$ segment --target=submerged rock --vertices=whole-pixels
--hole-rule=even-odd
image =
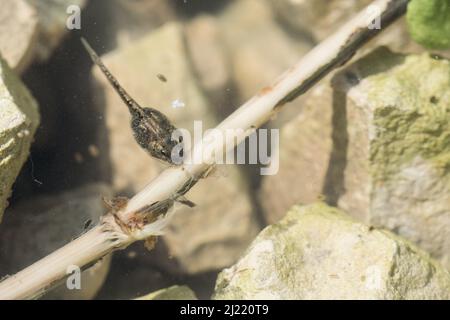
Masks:
[[[261,199],[269,221],[274,222],[283,215],[283,210],[297,201],[310,202],[313,198],[323,195],[329,203],[338,206],[362,221],[386,228],[412,241],[441,261],[444,265],[449,266],[450,238],[450,173],[448,169],[450,162],[449,126],[450,110],[450,70],[449,61],[428,55],[402,55],[393,53],[385,49],[379,49],[344,69],[334,77],[332,86],[318,85],[306,99],[304,114],[293,120],[283,129],[280,148],[280,175],[264,178]],[[283,170],[283,163],[290,171]]]
[[[0,56],[0,222],[4,211],[7,206],[7,200],[10,195],[11,188],[18,174],[28,155],[31,142],[39,122],[39,116],[37,103],[26,88],[19,79],[8,66],[6,62]]]
[[[110,188],[102,184],[92,184],[56,195],[42,196],[29,199],[9,209],[4,222],[0,227],[0,268],[2,275],[13,274],[28,266],[63,246],[96,224],[101,216],[106,210],[101,200],[102,196],[111,197]],[[109,267],[110,258],[107,256],[82,273],[81,282],[81,290],[70,290],[65,287],[65,283],[48,293],[44,298],[53,299],[90,299],[94,297],[102,285],[106,277]]]
[[[140,297],[135,300],[197,300],[195,294],[189,287],[185,286],[173,286],[168,288],[162,289],[141,297]]]
[[[450,86],[450,65],[448,60],[440,59],[428,54],[403,56],[380,49],[353,64],[334,78],[334,88],[345,96],[342,104],[335,104],[334,151],[338,158],[345,158],[345,165],[335,165],[330,161],[330,187],[328,191],[337,201],[338,206],[355,216],[377,226],[385,227],[414,242],[450,267]],[[342,135],[342,127],[346,127],[347,137]],[[342,144],[342,139],[348,140]]]
[[[24,0],[3,0],[0,12],[0,53],[11,68],[18,72],[23,71],[29,64],[32,60],[37,42],[38,26],[38,16],[35,8]]]
[[[356,222],[342,212],[323,204],[319,203],[307,206],[294,206],[280,222],[263,230],[236,265],[223,271],[219,276],[216,284],[215,299],[450,299],[450,273],[415,246],[387,231],[378,230]]]
[[[193,273],[225,267],[234,263],[256,233],[257,229],[249,196],[237,168],[230,167],[226,177],[214,175],[198,184],[188,193],[188,198],[198,205],[194,208],[181,207],[164,238],[171,255],[178,260],[181,272]],[[131,96],[143,106],[153,107],[165,113],[177,127],[187,129],[192,133],[194,119],[202,122],[203,130],[213,127],[215,123],[215,109],[210,107],[198,84],[190,64],[184,44],[182,25],[175,23],[169,23],[132,44],[103,56],[104,62]],[[117,193],[130,195],[140,190],[166,166],[160,162],[151,158],[134,140],[130,126],[130,116],[127,108],[96,67],[94,73],[98,104],[105,105],[105,117],[109,140],[109,159],[112,165],[112,175],[113,187]],[[172,102],[177,100],[183,103],[184,107],[172,108]]]

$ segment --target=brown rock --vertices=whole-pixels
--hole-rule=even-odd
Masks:
[[[186,25],[185,30],[186,42],[189,56],[200,85],[211,101],[212,106],[217,109],[219,115],[227,114],[227,110],[231,110],[232,104],[228,96],[228,90],[231,86],[231,80],[230,67],[227,55],[225,53],[218,20],[213,16],[204,14],[195,18]]]
[[[449,132],[448,119],[449,84],[448,60],[436,58],[428,54],[418,55],[400,55],[383,48],[364,57],[338,73],[333,79],[332,88],[313,100],[325,104],[316,115],[305,113],[309,117],[303,124],[297,118],[284,129],[281,140],[281,163],[279,176],[266,177],[263,183],[261,200],[271,222],[279,219],[281,210],[296,202],[308,202],[321,190],[328,202],[345,210],[351,215],[364,222],[388,229],[414,242],[448,267],[449,263],[450,221],[449,174],[447,168],[449,161],[449,147],[445,142]],[[294,135],[297,142],[282,144],[288,139],[286,132],[291,126],[297,128]],[[321,134],[331,127],[333,131],[322,138]],[[325,143],[332,136],[332,144]],[[315,178],[305,175],[311,172]]]
[[[0,223],[2,218],[3,212],[8,205],[7,201],[10,195],[11,188],[17,177],[28,155],[31,143],[40,120],[37,103],[15,73],[9,68],[7,64],[0,56]]]

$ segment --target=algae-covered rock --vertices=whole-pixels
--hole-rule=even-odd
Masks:
[[[408,5],[407,17],[408,27],[412,38],[420,44],[431,49],[446,49],[450,48],[450,0],[412,0]]]
[[[263,178],[260,198],[268,221],[274,222],[281,218],[287,208],[294,203],[309,203],[322,194],[330,204],[336,205],[352,216],[364,222],[388,229],[412,241],[450,267],[450,142],[450,70],[449,61],[433,55],[403,55],[393,53],[384,48],[376,50],[345,68],[334,76],[331,87],[325,83],[317,85],[305,98],[304,109],[301,115],[291,120],[281,131],[279,174]]]
[[[278,223],[268,227],[261,232],[238,263],[232,267],[224,270],[219,276],[216,285],[214,299],[450,299],[450,274],[427,254],[405,240],[387,231],[377,230],[355,221],[341,211],[320,203],[307,206],[295,206],[287,214],[285,218]]]
[[[249,196],[245,190],[245,184],[237,167],[230,167],[226,177],[214,175],[195,186],[189,194],[189,199],[197,204],[196,208],[181,207],[168,228],[164,238],[171,255],[178,261],[181,273],[194,273],[223,268],[234,263],[258,231]],[[156,108],[168,116],[177,127],[186,129],[193,133],[193,125],[195,120],[201,121],[204,130],[215,126],[215,109],[209,105],[198,84],[190,63],[184,41],[182,24],[176,23],[167,23],[139,40],[109,53],[102,57],[105,64],[134,99],[144,107]],[[111,162],[113,187],[118,194],[133,194],[141,189],[166,166],[159,161],[153,159],[135,142],[130,125],[130,116],[127,108],[101,72],[95,67],[94,72],[97,103],[105,107],[105,118],[109,141],[108,146],[100,146],[101,150],[110,150],[102,153]],[[172,103],[177,100],[183,103],[184,107],[173,108]],[[161,81],[159,74],[164,76],[167,81]]]
[[[217,18],[211,15],[201,14],[193,19],[185,25],[184,32],[186,40],[186,45],[190,61],[191,59],[193,69],[198,79],[199,84],[209,99],[211,107],[213,107],[220,116],[226,114],[232,104],[229,89],[232,86],[230,65],[221,34],[221,29]]]
[[[11,188],[21,168],[27,157],[32,139],[39,122],[38,106],[36,102],[17,76],[13,73],[4,60],[0,56],[0,222],[4,211],[7,206],[7,200],[10,194]]]
[[[195,294],[189,287],[185,286],[171,286],[171,287],[163,289],[157,291],[141,297],[137,298],[136,300],[197,300]]]
[[[428,54],[404,56],[380,49],[353,64],[337,75],[334,81],[335,90],[346,98],[334,107],[334,148],[335,158],[346,160],[343,164],[335,164],[330,160],[328,194],[335,198],[339,207],[369,223],[387,228],[414,242],[450,267],[450,70],[449,61]]]

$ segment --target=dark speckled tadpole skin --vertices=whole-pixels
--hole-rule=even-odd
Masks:
[[[131,126],[135,140],[145,150],[153,157],[168,163],[174,164],[171,158],[172,149],[180,142],[171,139],[173,133],[176,129],[165,115],[157,110],[152,108],[143,108],[130,96],[106,67],[96,53],[84,38],[81,38],[82,43],[89,54],[93,62],[99,67],[113,87],[127,106],[131,115]]]

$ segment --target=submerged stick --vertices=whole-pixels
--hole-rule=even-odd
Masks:
[[[168,168],[146,186],[142,191],[137,194],[121,209],[104,216],[100,224],[84,235],[39,261],[0,283],[0,299],[20,299],[37,297],[51,285],[65,277],[67,267],[71,265],[84,266],[90,264],[113,250],[120,249],[138,240],[161,234],[174,211],[171,209],[156,220],[137,228],[132,227],[136,222],[136,213],[146,206],[160,202],[166,202],[181,192],[186,193],[208,170],[216,157],[212,151],[204,153],[196,144],[190,157],[182,166]],[[347,62],[359,48],[394,21],[405,13],[409,0],[376,0],[371,5],[372,10],[365,9],[329,37],[314,48],[297,63],[270,86],[264,88],[215,128],[223,132],[228,129],[240,129],[243,133],[236,138],[216,140],[206,135],[201,143],[208,146],[207,150],[221,150],[225,153],[242,141],[256,129],[269,120],[283,105],[304,93],[331,71]],[[375,20],[379,19],[382,29],[373,28]]]

